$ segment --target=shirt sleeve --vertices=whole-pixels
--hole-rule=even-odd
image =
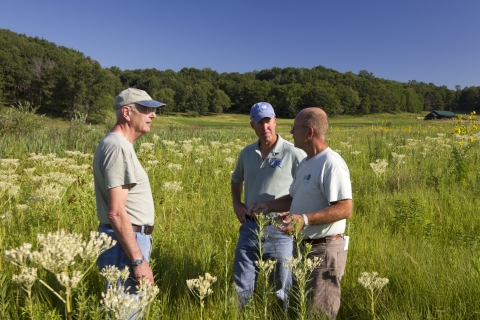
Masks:
[[[108,152],[105,158],[104,167],[105,168],[104,172],[105,176],[106,188],[108,190],[115,187],[126,185],[132,188],[137,182],[134,174],[135,170],[132,157],[129,151],[123,148],[117,147]]]

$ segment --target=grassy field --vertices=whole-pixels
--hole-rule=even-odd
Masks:
[[[347,233],[351,239],[346,273],[342,281],[342,304],[338,319],[480,319],[480,266],[479,189],[480,131],[474,115],[462,122],[422,121],[412,114],[384,115],[332,118],[328,144],[343,156],[350,168],[354,197],[354,213],[347,223]],[[227,114],[209,117],[188,117],[180,115],[158,116],[150,133],[134,143],[139,157],[149,174],[156,208],[156,219],[152,265],[159,293],[150,306],[148,319],[297,319],[301,316],[292,307],[287,316],[276,306],[273,293],[259,292],[252,303],[241,313],[236,306],[232,281],[233,256],[239,225],[231,206],[230,177],[239,151],[257,138],[248,123],[248,116]],[[35,277],[20,276],[22,268],[8,261],[6,253],[27,243],[33,244],[30,250],[49,255],[38,236],[63,230],[68,234],[76,233],[88,241],[90,232],[98,229],[91,170],[92,155],[97,144],[113,123],[109,120],[107,125],[90,126],[76,122],[65,122],[24,114],[11,114],[0,117],[0,221],[0,319],[105,319],[101,304],[104,281],[90,258],[78,254],[73,265],[62,265],[61,270],[48,271],[35,259],[14,262],[38,269]],[[217,277],[212,294],[205,298],[203,307],[187,287],[187,281],[206,274]],[[358,281],[362,272],[374,272],[390,281],[382,289],[373,291],[373,309],[371,292]],[[72,279],[74,270],[85,276],[69,291],[55,275],[63,272]],[[278,119],[277,132],[290,141],[289,129],[293,119]],[[59,252],[66,254],[76,249],[65,244]]]

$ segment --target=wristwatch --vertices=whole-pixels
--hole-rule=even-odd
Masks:
[[[135,259],[132,263],[133,267],[137,267],[141,265],[142,265],[143,261],[144,261],[144,257],[141,257],[143,258]]]

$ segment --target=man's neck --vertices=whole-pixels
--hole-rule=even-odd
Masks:
[[[259,140],[259,148],[262,155],[262,158],[265,159],[265,158],[270,152],[274,147],[276,143],[278,140],[278,136],[279,135],[275,134],[275,139],[272,141],[263,141]]]
[[[304,150],[307,154],[306,160],[308,161],[308,160],[327,149],[328,147],[327,143],[323,140],[319,140],[319,141],[314,142],[316,143],[310,145],[310,147],[305,150]]]
[[[118,123],[111,129],[110,133],[111,132],[118,134],[122,136],[128,141],[133,144],[134,141],[138,139],[141,135],[131,130],[131,128],[126,124],[118,124]]]

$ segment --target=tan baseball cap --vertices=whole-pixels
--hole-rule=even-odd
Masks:
[[[116,97],[114,105],[114,109],[118,109],[124,106],[134,103],[139,104],[146,107],[150,107],[157,108],[167,106],[163,103],[158,101],[153,100],[145,91],[139,89],[133,88],[129,88],[124,90]]]

